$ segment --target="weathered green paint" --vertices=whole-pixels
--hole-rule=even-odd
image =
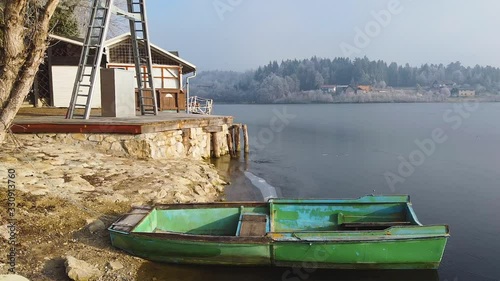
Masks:
[[[338,268],[385,269],[429,269],[438,267],[442,257],[448,236],[448,227],[444,225],[432,226],[422,226],[416,217],[407,196],[366,196],[358,199],[338,200],[307,200],[273,199],[266,204],[250,203],[224,203],[157,206],[128,232],[114,230],[113,224],[110,228],[112,244],[134,255],[155,261],[165,262],[207,264],[264,265]],[[266,227],[269,231],[265,237],[241,237],[237,235],[241,225],[240,216],[245,213],[252,214],[264,214],[270,217]],[[374,229],[359,230],[348,228],[351,223]]]
[[[324,265],[330,264],[329,267],[336,268],[350,268],[343,265],[357,265],[361,267],[365,264],[371,265],[376,264],[382,268],[384,264],[406,264],[406,268],[414,268],[413,266],[417,264],[439,264],[446,240],[445,238],[425,238],[421,239],[401,239],[389,240],[355,241],[333,242],[314,241],[307,242],[303,241],[285,242],[273,244],[274,256],[275,260],[282,263],[297,263],[301,262],[310,263],[320,263]]]
[[[117,233],[111,233],[111,241],[114,246],[122,249],[133,255],[145,258],[152,261],[161,262],[203,264],[220,264],[243,265],[270,265],[270,258],[269,243],[229,243],[217,242],[195,241],[172,239],[156,237],[150,237],[138,235],[129,235]]]
[[[273,203],[271,209],[273,216],[274,227],[272,231],[280,232],[284,231],[319,230],[338,230],[340,214],[343,218],[342,222],[363,222],[369,221],[373,222],[396,221],[404,221],[406,217],[405,212],[406,206],[398,203],[370,205],[372,204],[345,204],[333,203],[328,205],[320,204],[301,204],[299,208],[295,205],[279,203]]]

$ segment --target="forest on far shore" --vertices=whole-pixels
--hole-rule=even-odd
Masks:
[[[464,67],[460,62],[451,63],[447,65],[427,64],[417,67],[408,64],[402,65],[393,62],[389,64],[381,60],[375,61],[370,60],[366,57],[352,60],[348,58],[337,58],[333,59],[312,57],[304,60],[287,60],[280,62],[274,61],[255,70],[243,72],[225,71],[201,71],[196,78],[191,80],[190,88],[192,96],[199,96],[213,99],[217,102],[234,103],[320,103],[343,102],[432,102],[449,100],[452,90],[450,86],[435,89],[434,84],[451,85],[456,88],[475,90],[476,96],[486,100],[500,100],[500,69],[489,66]],[[354,88],[360,85],[369,85],[373,89],[367,92],[357,93],[346,91],[325,92],[320,89],[325,85],[349,85]]]

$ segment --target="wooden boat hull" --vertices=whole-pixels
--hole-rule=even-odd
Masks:
[[[308,207],[297,208],[297,212],[292,212],[290,206],[299,201],[283,201],[267,203],[224,203],[157,206],[151,210],[136,210],[127,215],[128,223],[124,224],[123,217],[109,228],[112,245],[133,255],[157,262],[246,266],[287,266],[309,268],[364,269],[436,269],[440,265],[448,236],[448,227],[444,225],[432,226],[422,226],[416,219],[410,205],[400,202],[404,198],[379,198],[376,207],[369,207],[374,203],[362,203],[366,197],[355,200],[360,205],[366,204],[369,216],[357,216],[354,223],[345,223],[340,221],[352,219],[347,214],[353,214],[345,202],[335,201],[333,207],[324,207],[334,201],[316,200],[300,201]],[[270,215],[268,227],[263,235],[245,236],[243,210],[249,210],[250,214],[262,216]],[[381,221],[371,223],[369,227],[381,228],[374,230],[358,229],[366,226],[367,222],[361,222],[368,217],[370,220],[400,216],[396,214],[405,206],[410,206],[405,214],[413,224],[385,227]],[[213,208],[219,208],[211,222],[203,225],[198,221],[208,221],[207,215]],[[157,230],[166,222],[176,222],[173,231]],[[334,209],[343,211],[332,215],[326,222],[323,212],[330,212]],[[300,217],[307,213],[307,220],[310,227],[296,226],[306,219]],[[237,228],[235,236],[221,228]],[[196,216],[186,210],[200,210]],[[258,221],[258,217],[251,217],[252,221]],[[255,230],[258,223],[250,226]],[[207,235],[207,233],[218,233],[218,235]],[[349,229],[353,224],[357,229]],[[130,225],[124,228],[119,225]]]
[[[316,268],[354,269],[438,269],[446,242],[446,238],[433,238],[398,241],[381,241],[340,243],[336,242],[298,242],[248,243],[204,242],[121,234],[113,233],[111,237],[113,246],[124,250],[132,255],[157,262],[216,265],[255,266],[270,266]]]
[[[438,269],[441,260],[442,252],[446,243],[446,239],[426,239],[422,240],[392,241],[353,242],[347,243],[316,243],[297,245],[297,243],[278,243],[273,246],[275,265],[277,266],[315,268],[354,269]]]
[[[227,265],[248,266],[261,266],[270,265],[271,257],[270,259],[269,243],[230,243],[193,241],[163,238],[147,237],[140,237],[121,234],[123,235],[112,235],[112,244],[116,247],[124,250],[135,256],[141,257],[152,261],[174,263],[199,264]]]

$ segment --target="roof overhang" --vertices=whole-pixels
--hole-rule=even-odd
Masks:
[[[49,34],[49,38],[51,39],[60,41],[76,45],[81,46],[83,46],[83,39],[72,39],[65,37],[53,34]]]
[[[183,74],[191,73],[192,72],[196,71],[196,66],[174,54],[152,43],[150,43],[150,47],[154,50],[168,57],[172,60],[177,62],[178,63],[182,66],[183,66]],[[121,35],[113,38],[106,41],[105,44],[106,47],[110,47],[121,42],[130,38],[131,38],[131,34],[129,33],[125,33]]]
[[[187,74],[196,71],[196,66],[191,63],[168,51],[167,51],[156,45],[151,43],[150,46],[152,49],[158,52],[172,60],[180,64],[183,68],[183,74]],[[83,46],[83,39],[73,39],[53,34],[49,34],[49,38],[52,39],[80,46]],[[105,41],[105,47],[108,48],[125,40],[132,37],[130,33],[125,33],[121,35]]]

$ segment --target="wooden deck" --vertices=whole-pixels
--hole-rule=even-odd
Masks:
[[[200,127],[209,132],[217,132],[222,131],[222,125],[231,125],[234,119],[230,116],[201,115],[180,113],[161,112],[156,116],[138,116],[134,118],[118,118],[94,116],[87,120],[77,119],[67,119],[63,116],[31,116],[21,115],[16,117],[11,128],[13,133],[102,133],[125,134],[134,134],[153,133],[166,131]]]

